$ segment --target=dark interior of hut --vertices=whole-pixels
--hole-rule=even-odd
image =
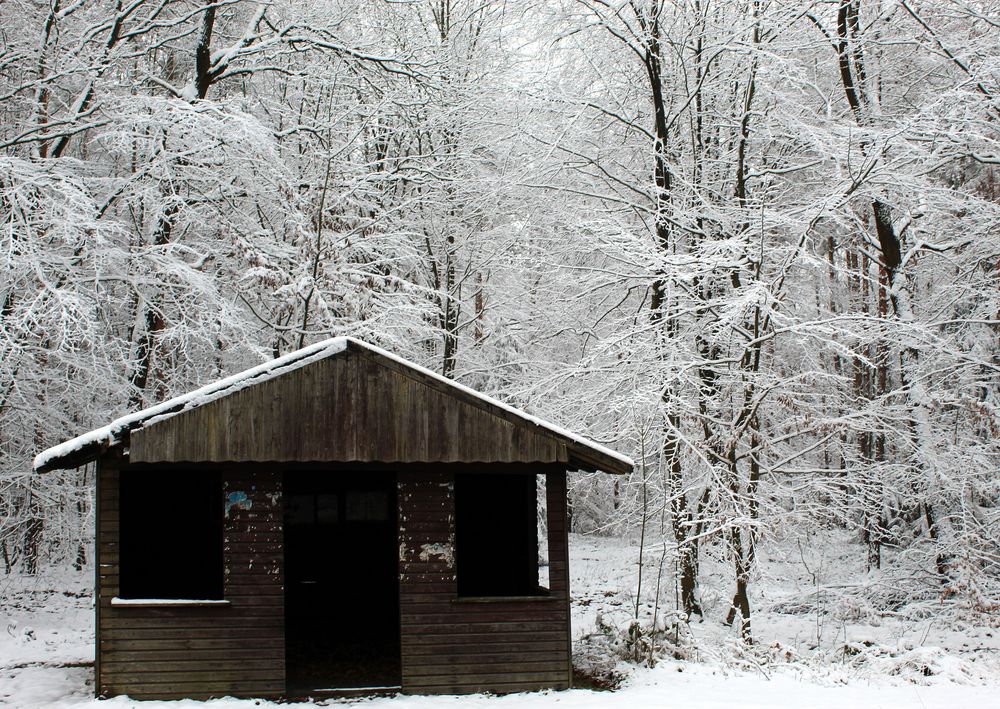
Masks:
[[[287,472],[284,483],[285,547],[286,670],[288,692],[305,694],[312,690],[369,687],[394,687],[400,685],[400,650],[396,530],[395,476],[390,473],[309,472]]]
[[[486,474],[468,473],[455,476],[455,506],[457,585],[458,595],[464,597],[514,597],[547,594],[547,589],[539,585],[539,558],[537,484],[535,475],[517,474]]]
[[[122,474],[120,482],[120,597],[135,599],[188,599],[209,600],[223,598],[223,507],[221,499],[221,481],[218,473],[204,470],[172,470],[168,473],[144,470],[134,470]]]

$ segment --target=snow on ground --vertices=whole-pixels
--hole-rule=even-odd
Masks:
[[[847,709],[860,708],[883,709],[964,709],[1000,707],[997,687],[973,687],[950,684],[927,686],[900,685],[890,686],[868,683],[828,686],[801,680],[789,675],[777,675],[770,679],[742,673],[724,673],[705,666],[688,667],[680,673],[670,664],[644,674],[640,680],[617,692],[578,690],[509,695],[501,697],[479,695],[464,697],[401,697],[318,702],[320,706],[346,706],[368,709],[713,709]],[[302,703],[280,704],[258,700],[239,700],[230,698],[201,702],[186,700],[171,702],[158,701],[140,702],[122,697],[105,700],[91,699],[84,685],[88,678],[86,670],[74,669],[61,672],[31,668],[22,671],[10,686],[13,695],[0,700],[20,709],[214,709],[274,709],[316,706]]]
[[[26,580],[14,577],[0,578],[0,706],[28,709],[57,706],[71,698],[82,698],[92,691],[93,639],[93,610],[92,589],[93,571],[68,575],[62,574]]]
[[[0,579],[0,706],[23,709],[275,709],[279,707],[348,706],[363,709],[557,709],[771,708],[1000,709],[1000,619],[964,617],[953,612],[877,615],[838,601],[818,613],[806,606],[787,612],[819,584],[850,581],[843,558],[857,551],[835,545],[819,545],[828,557],[829,579],[817,574],[818,560],[807,558],[808,571],[797,554],[761,556],[765,572],[755,602],[759,609],[754,617],[755,649],[747,651],[734,641],[732,630],[721,624],[725,603],[726,577],[726,566],[708,561],[703,579],[706,619],[692,624],[690,634],[676,644],[687,660],[662,659],[652,669],[618,661],[613,668],[625,678],[617,691],[578,690],[501,696],[431,697],[397,697],[288,704],[226,698],[212,701],[141,702],[121,697],[108,700],[93,700],[93,609],[90,595],[91,573],[49,576],[34,580]],[[620,539],[572,535],[574,646],[583,652],[593,636],[625,629],[634,611],[637,545]],[[639,614],[647,619],[652,612],[658,554],[648,555]],[[671,594],[661,592],[661,598],[672,605]]]

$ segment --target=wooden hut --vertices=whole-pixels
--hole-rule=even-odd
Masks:
[[[339,338],[325,341],[117,421],[44,452],[34,462],[39,472],[97,461],[96,570],[96,694],[155,699],[222,696],[291,697],[384,690],[417,693],[509,692],[571,686],[566,473],[570,470],[629,472],[631,460],[360,341]],[[547,524],[540,526],[537,501],[543,495]]]

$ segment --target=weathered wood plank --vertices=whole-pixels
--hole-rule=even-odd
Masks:
[[[346,461],[390,463],[453,462],[557,463],[568,461],[566,440],[527,420],[395,362],[365,351],[350,351],[324,359],[131,432],[130,462],[323,461]],[[248,425],[230,426],[231,421],[246,421]]]
[[[121,654],[145,656],[151,652],[178,653],[186,657],[191,657],[191,650],[199,650],[199,657],[203,656],[200,652],[205,651],[210,654],[214,652],[231,653],[238,651],[245,651],[251,654],[266,653],[270,647],[272,654],[284,656],[284,636],[275,636],[252,638],[239,636],[231,638],[217,638],[141,639],[137,640],[121,639],[106,639],[99,641],[102,654]]]
[[[469,694],[487,692],[502,694],[536,691],[544,689],[551,689],[560,690],[569,688],[569,684],[564,680],[557,680],[553,677],[548,681],[506,682],[484,682],[472,680],[466,683],[428,683],[424,677],[420,682],[411,682],[406,685],[406,692],[412,694]]]
[[[284,668],[271,669],[259,668],[251,676],[237,669],[227,671],[207,670],[203,671],[191,670],[154,672],[149,670],[142,670],[134,672],[107,672],[105,678],[109,685],[120,684],[129,684],[151,688],[159,684],[171,685],[200,683],[206,690],[210,686],[217,686],[225,683],[254,685],[265,684],[273,686],[284,682]]]
[[[562,649],[561,643],[540,643],[533,645],[524,645],[514,649],[508,648],[503,652],[497,652],[495,647],[476,645],[470,646],[466,645],[423,647],[424,652],[419,654],[410,649],[413,659],[410,667],[428,667],[437,666],[456,667],[466,665],[501,665],[505,667],[526,664],[555,662],[565,670],[566,663],[565,659],[552,661],[555,652],[557,656]]]
[[[446,677],[450,682],[462,677],[469,677],[479,679],[488,674],[500,677],[535,675],[557,676],[567,670],[568,664],[563,661],[540,660],[536,661],[505,662],[499,661],[494,663],[469,661],[458,663],[419,663],[411,664],[404,673],[403,678],[418,681],[423,677]]]
[[[199,701],[205,701],[230,696],[267,699],[280,699],[284,694],[284,684],[258,685],[250,684],[228,685],[224,688],[205,692],[193,689],[185,685],[171,685],[167,691],[145,691],[133,689],[126,685],[120,686],[106,692],[99,692],[97,696],[110,696],[126,694],[131,698],[144,701],[175,700],[181,698]],[[199,687],[204,685],[194,685]]]
[[[237,677],[254,678],[283,677],[284,656],[259,657],[234,656],[224,657],[203,656],[200,652],[197,660],[172,658],[158,659],[135,656],[124,658],[120,656],[104,657],[103,668],[109,678],[119,677],[129,675],[151,677],[166,673],[183,673],[188,676],[194,673],[212,673],[220,676],[228,674]]]
[[[267,627],[208,627],[200,626],[196,627],[164,627],[142,628],[128,627],[106,628],[101,637],[111,641],[132,640],[178,641],[190,639],[216,639],[220,640],[233,639],[243,639],[249,642],[255,642],[260,639],[282,639],[284,635],[281,626]]]
[[[423,686],[445,684],[455,686],[472,685],[481,686],[488,689],[492,686],[504,683],[537,683],[538,688],[547,683],[557,683],[564,680],[562,668],[535,672],[529,671],[494,672],[471,671],[467,674],[460,672],[450,672],[442,671],[437,674],[425,675],[410,675],[404,670],[403,678],[405,687],[411,680]]]
[[[511,610],[516,611],[546,608],[559,608],[564,605],[562,597],[551,595],[529,597],[531,600],[511,600],[501,597],[478,600],[471,600],[462,598],[442,597],[442,593],[429,591],[423,586],[419,586],[419,591],[413,590],[417,585],[408,586],[408,591],[400,594],[400,600],[402,604],[417,606],[430,604],[452,608],[457,607],[461,613],[461,609],[480,608],[484,605],[490,605],[494,611]]]
[[[502,648],[510,644],[540,642],[564,642],[564,634],[562,629],[550,631],[517,632],[491,633],[476,633],[453,628],[434,634],[407,634],[403,639],[403,645],[413,652],[417,646],[446,646],[463,644],[488,646]]]
[[[432,606],[425,611],[408,608],[401,615],[401,621],[408,625],[425,624],[445,626],[449,624],[471,625],[486,620],[501,626],[508,622],[530,623],[535,621],[542,622],[565,622],[567,615],[566,608],[540,609],[510,609],[499,612],[486,606],[463,610],[461,606],[448,608]]]
[[[191,697],[198,695],[208,695],[216,697],[227,695],[249,697],[260,696],[264,693],[281,693],[285,687],[283,678],[277,676],[252,680],[239,677],[218,677],[213,679],[210,674],[204,677],[186,677],[181,673],[168,673],[155,678],[124,676],[117,676],[107,682],[108,696],[116,694],[127,694],[134,698],[152,698],[152,696],[164,696],[172,698]]]

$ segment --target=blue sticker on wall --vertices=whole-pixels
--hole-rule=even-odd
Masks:
[[[244,491],[234,491],[227,494],[225,505],[225,516],[229,518],[231,509],[234,508],[245,510],[250,510],[252,506],[252,502]]]

